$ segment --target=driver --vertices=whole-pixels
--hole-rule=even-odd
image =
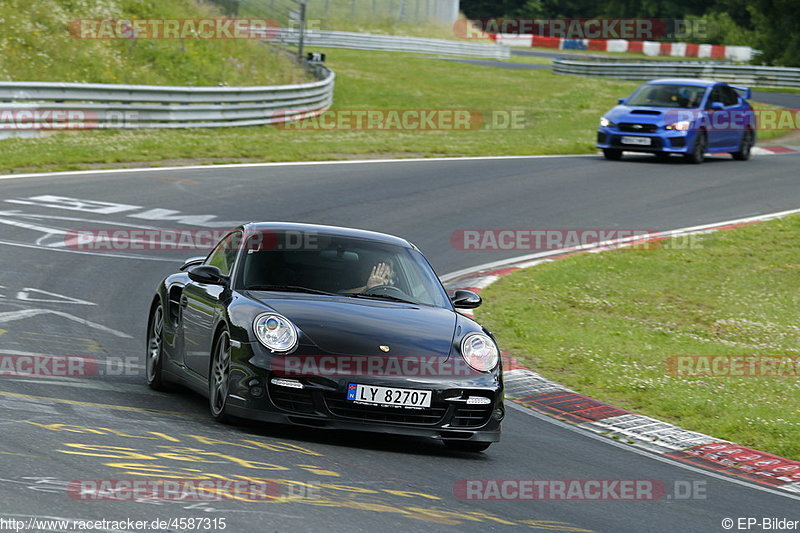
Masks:
[[[377,286],[388,285],[393,285],[394,273],[390,263],[386,262],[378,262],[372,268],[365,285],[351,289],[346,290],[346,292],[353,293],[360,293]]]

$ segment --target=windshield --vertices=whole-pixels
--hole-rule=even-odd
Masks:
[[[246,290],[270,290],[288,292],[302,292],[408,302],[430,306],[447,307],[447,296],[434,272],[421,254],[413,249],[369,240],[320,234],[289,232],[269,232],[269,237],[260,239],[258,245],[248,245],[242,257],[240,269],[241,289]]]
[[[638,87],[625,103],[626,105],[637,106],[669,107],[676,108],[695,108],[699,107],[706,89],[705,87],[686,85],[660,84],[649,84]]]

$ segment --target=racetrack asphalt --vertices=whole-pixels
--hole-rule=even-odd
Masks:
[[[797,500],[739,482],[690,469],[602,441],[536,415],[509,408],[502,441],[478,455],[447,452],[437,442],[257,425],[223,426],[208,418],[206,400],[188,392],[156,393],[146,387],[142,373],[147,308],[159,278],[175,270],[186,253],[151,251],[89,254],[61,247],[65,231],[92,228],[195,228],[257,220],[285,220],[359,227],[396,234],[415,242],[440,274],[525,253],[457,250],[450,244],[451,233],[463,229],[670,229],[795,208],[800,205],[799,154],[781,154],[739,162],[720,155],[698,166],[637,155],[615,163],[596,156],[409,161],[120,172],[0,179],[0,354],[88,355],[97,358],[104,375],[69,378],[0,377],[2,414],[0,517],[50,516],[97,519],[199,517],[227,518],[227,531],[317,531],[334,527],[367,532],[382,530],[486,531],[530,527],[539,531],[670,532],[722,532],[722,518],[779,517],[797,519]],[[85,501],[67,495],[70,482],[83,479],[133,479],[186,475],[281,479],[307,483],[305,496],[290,503]],[[672,492],[675,486],[703,486],[704,493],[650,501],[461,501],[452,492],[459,479],[655,479]],[[127,369],[115,363],[130,357]]]

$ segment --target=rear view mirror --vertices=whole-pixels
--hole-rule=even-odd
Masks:
[[[218,267],[210,265],[198,265],[188,269],[188,275],[190,279],[196,282],[205,284],[226,286],[228,282],[228,277],[222,274]]]
[[[190,267],[195,266],[201,264],[205,261],[205,256],[195,256],[197,257],[192,257],[185,260],[183,264],[179,270],[182,271],[186,271]]]
[[[347,251],[339,249],[335,250],[331,249],[332,250],[324,250],[320,253],[320,257],[324,258],[324,259],[333,261],[350,262],[356,262],[360,259],[358,253],[351,251]]]
[[[458,309],[473,309],[481,305],[482,301],[481,297],[477,294],[471,291],[465,290],[456,290],[450,300],[454,307]]]

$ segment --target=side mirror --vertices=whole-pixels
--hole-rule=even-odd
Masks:
[[[712,102],[711,107],[712,110],[720,110],[724,109],[724,107],[723,103],[719,102]]]
[[[202,264],[205,260],[205,256],[196,256],[198,257],[193,257],[186,259],[182,265],[179,270],[184,271],[190,267]]]
[[[456,290],[450,300],[454,307],[458,309],[474,309],[481,305],[482,301],[481,297],[477,294],[471,291],[465,290]]]
[[[221,273],[218,267],[210,265],[198,265],[191,267],[188,271],[188,275],[190,279],[196,282],[206,284],[227,286],[229,278]]]
[[[624,104],[627,100],[627,98],[619,98],[618,101],[619,104]]]

